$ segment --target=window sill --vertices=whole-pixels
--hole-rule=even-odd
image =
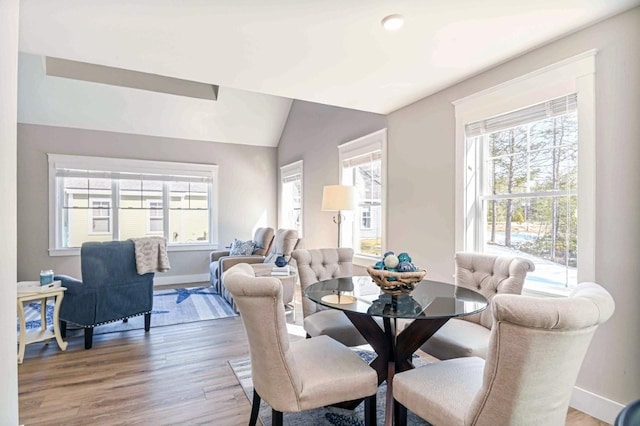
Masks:
[[[533,285],[525,283],[522,294],[526,296],[547,297],[554,297],[558,298],[563,297],[568,297],[572,290],[571,288],[566,288],[555,286],[550,285],[538,284]]]
[[[365,267],[372,266],[379,260],[380,260],[378,257],[365,255],[361,254],[354,254],[353,260],[353,264],[359,266]]]
[[[173,245],[167,245],[167,251],[170,252],[198,251],[210,251],[218,249],[218,244],[205,243],[207,244],[195,244]],[[63,248],[49,249],[49,256],[53,257],[62,256],[80,256],[80,247],[75,247],[73,248]]]

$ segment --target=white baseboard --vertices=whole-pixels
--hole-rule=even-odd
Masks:
[[[618,414],[624,407],[624,405],[575,386],[570,402],[570,406],[591,416],[607,423],[613,424]]]
[[[156,274],[154,278],[154,286],[172,285],[189,283],[206,282],[210,282],[210,277],[208,273],[201,274],[184,275],[168,276],[163,276],[160,274]]]

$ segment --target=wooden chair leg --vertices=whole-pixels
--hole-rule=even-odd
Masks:
[[[272,426],[283,426],[283,413],[279,411],[273,410],[272,411]]]
[[[365,405],[364,409],[365,415],[365,426],[377,426],[377,409],[376,394],[373,395],[365,399]]]
[[[407,426],[407,408],[394,399],[394,425],[399,426]]]
[[[254,388],[253,395],[253,397],[251,415],[249,423],[249,426],[255,426],[257,423],[258,416],[261,399],[261,398]]]
[[[144,321],[145,325],[144,326],[145,332],[147,332],[150,330],[151,314],[152,313],[145,313],[144,316]]]
[[[84,329],[84,343],[85,349],[91,349],[92,345],[92,340],[94,327],[87,327],[85,328]]]
[[[60,334],[62,338],[65,338],[66,336],[67,326],[67,322],[63,320],[59,320],[59,324]]]

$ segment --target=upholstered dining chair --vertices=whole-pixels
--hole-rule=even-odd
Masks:
[[[406,408],[435,426],[483,425],[564,425],[571,395],[577,376],[593,335],[600,324],[608,320],[614,311],[614,302],[610,294],[602,287],[594,283],[582,283],[576,287],[568,298],[541,298],[506,294],[494,296],[492,309],[493,323],[486,361],[475,356],[441,361],[394,375],[393,394],[396,401],[397,424],[406,424]]]
[[[303,340],[290,343],[286,326],[281,281],[274,277],[255,277],[253,269],[247,264],[238,264],[225,273],[225,284],[236,302],[243,321],[250,348],[252,377],[254,388],[250,425],[256,424],[261,398],[272,407],[272,425],[282,425],[284,412],[295,412],[365,398],[365,425],[376,425],[376,409],[377,373],[354,352],[338,342],[326,336]]]
[[[303,296],[305,289],[314,283],[324,280],[352,276],[353,272],[353,248],[322,248],[320,249],[300,249],[293,251],[292,256],[296,261],[302,293],[303,323],[306,334],[311,337],[326,335],[348,346],[354,346],[363,345],[368,343],[342,311],[323,307]]]
[[[469,356],[486,357],[492,324],[491,305],[493,297],[498,294],[521,294],[527,273],[535,270],[535,265],[528,259],[506,256],[497,256],[478,253],[458,252],[455,256],[455,285],[473,290],[482,294],[489,302],[489,307],[480,313],[450,320],[431,337],[420,349],[441,360]]]

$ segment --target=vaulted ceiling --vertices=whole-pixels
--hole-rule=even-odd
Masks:
[[[308,101],[386,114],[554,39],[640,4],[640,0],[392,0],[56,0],[22,0],[20,6],[20,122],[24,122],[276,147],[293,98]],[[220,86],[218,102],[47,76],[42,65],[43,55],[201,82]],[[403,14],[405,22],[401,31],[387,32],[379,25],[383,17],[394,13]]]

